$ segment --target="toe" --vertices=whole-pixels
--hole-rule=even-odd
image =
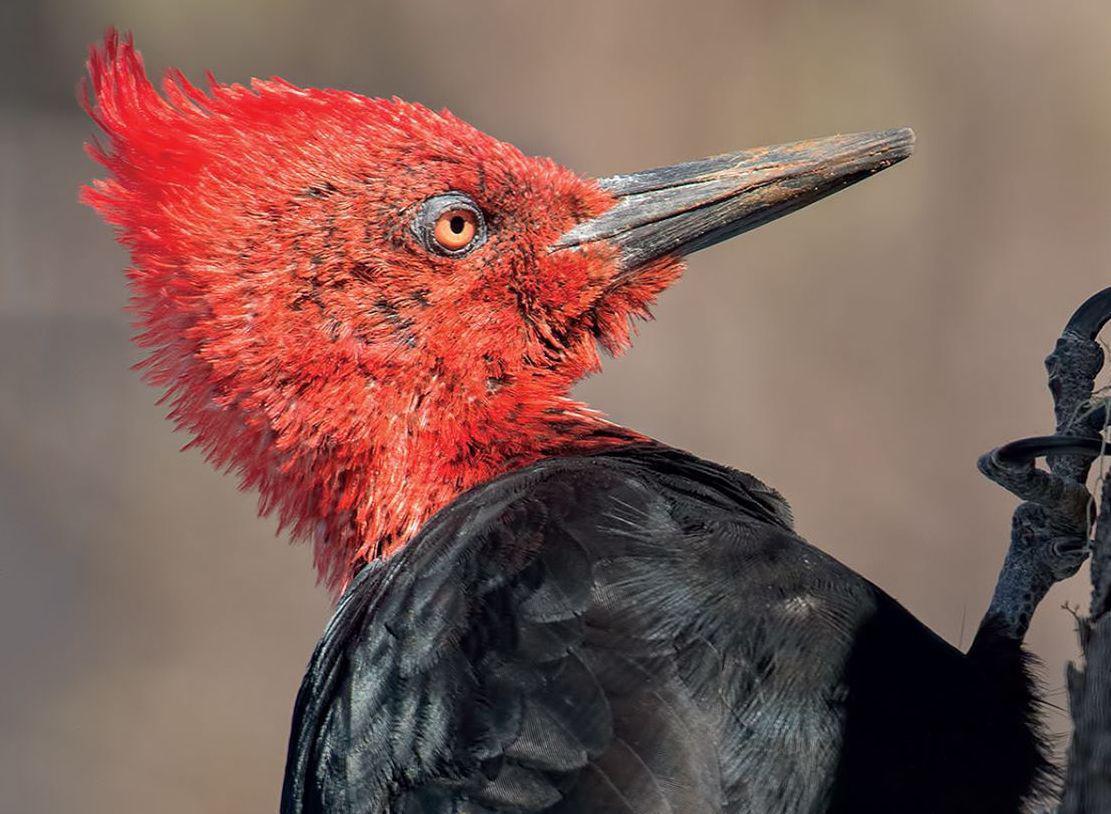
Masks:
[[[1093,295],[1078,307],[1067,323],[1065,330],[1066,334],[1071,334],[1093,340],[1111,318],[1111,286]]]

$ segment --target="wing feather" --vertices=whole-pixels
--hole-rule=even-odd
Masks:
[[[664,448],[647,447],[621,454],[546,461],[478,488],[437,515],[409,546],[389,561],[367,565],[344,597],[313,657],[295,708],[282,811],[287,814],[362,812],[664,812],[795,811],[799,808],[758,807],[768,796],[753,790],[774,785],[781,800],[804,801],[818,790],[792,786],[790,773],[799,761],[829,762],[838,713],[827,701],[848,629],[868,603],[866,582],[838,599],[806,577],[805,561],[819,555],[790,531],[790,514],[776,493],[749,477]],[[773,637],[787,648],[827,647],[829,667],[801,677],[776,664],[766,644]],[[767,701],[778,696],[803,699],[798,714],[779,714]],[[803,619],[807,603],[835,605]],[[770,577],[787,566],[797,583]]]

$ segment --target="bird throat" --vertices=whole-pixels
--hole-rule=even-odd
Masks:
[[[391,556],[415,538],[430,518],[471,488],[546,458],[586,454],[648,440],[645,436],[606,420],[602,415],[568,398],[529,415],[520,415],[488,425],[481,433],[443,424],[435,431],[415,431],[403,421],[396,423],[396,431],[380,434],[369,449],[349,451],[338,448],[327,455],[307,456],[299,466],[286,466],[280,475],[260,482],[262,511],[278,508],[283,526],[291,528],[295,538],[311,537],[318,576],[329,588],[339,594],[367,562]]]

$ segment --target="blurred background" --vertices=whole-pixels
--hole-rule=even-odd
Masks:
[[[1037,2],[673,2],[285,2],[269,0],[7,0],[0,14],[0,595],[0,808],[14,812],[241,812],[276,810],[290,711],[303,667],[330,612],[330,599],[314,582],[307,550],[274,538],[274,521],[256,518],[254,498],[180,446],[152,392],[133,375],[123,273],[127,257],[93,213],[75,203],[77,187],[98,172],[81,150],[93,130],[73,101],[86,47],[109,24],[132,30],[153,74],[177,65],[198,81],[209,67],[225,82],[278,74],[298,84],[340,87],[445,106],[490,133],[592,175],[626,171],[744,147],[849,131],[910,125],[919,133],[917,156],[894,170],[766,228],[696,256],[684,281],[664,296],[633,350],[579,390],[594,406],[666,442],[755,473],[791,498],[803,534],[889,591],[952,643],[968,646],[1006,547],[1013,500],[974,471],[978,454],[1008,439],[1052,429],[1041,361],[1074,306],[1111,279],[1111,4],[1079,1],[1052,8]],[[1044,602],[1030,637],[1055,703],[1064,705],[1063,669],[1078,650],[1066,603],[1086,603],[1087,569]],[[1064,734],[1068,717],[1057,712],[1051,726]]]

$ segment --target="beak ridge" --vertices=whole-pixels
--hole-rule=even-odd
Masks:
[[[599,179],[598,184],[617,198],[615,205],[596,218],[579,223],[555,242],[552,252],[604,240],[618,246],[623,271],[631,271],[661,256],[683,256],[754,228],[810,204],[908,157],[913,149],[915,134],[908,127],[892,130],[844,135],[746,150],[624,175],[617,175]]]

